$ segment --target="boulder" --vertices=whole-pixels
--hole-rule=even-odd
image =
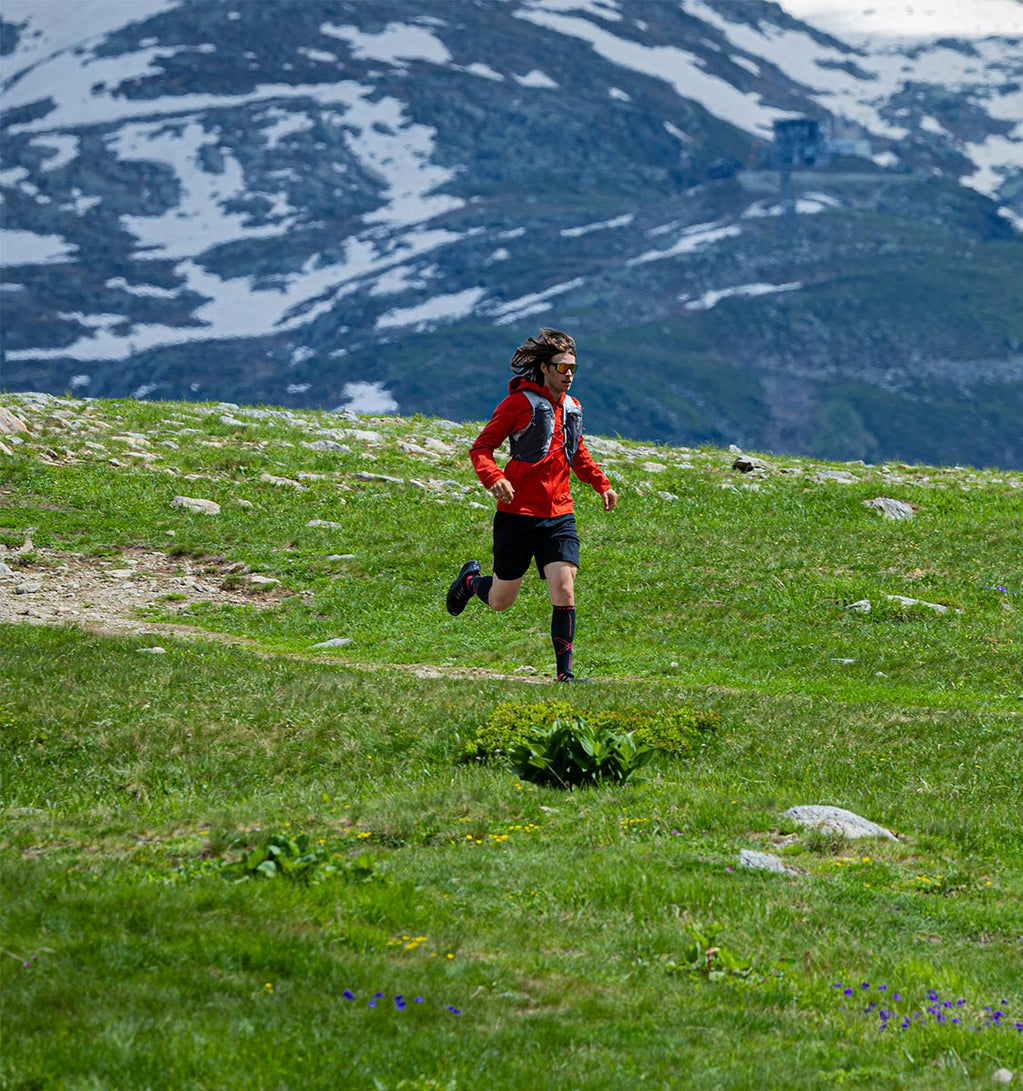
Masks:
[[[744,849],[739,853],[739,865],[745,868],[768,871],[781,874],[795,875],[799,873],[786,866],[780,858],[771,854]]]
[[[13,435],[17,433],[27,433],[29,430],[22,420],[4,407],[0,407],[0,434]]]
[[[896,837],[892,832],[850,811],[838,807],[822,805],[793,806],[782,815],[805,827],[816,828],[825,832],[839,834],[852,839],[867,837],[877,837],[895,841]]]
[[[900,520],[912,519],[917,509],[915,505],[908,502],[887,497],[877,497],[873,499],[860,501],[864,506],[880,511],[885,519]]]
[[[175,496],[172,502],[172,506],[178,507],[182,507],[194,512],[215,515],[220,513],[221,509],[219,504],[212,500],[182,496]]]

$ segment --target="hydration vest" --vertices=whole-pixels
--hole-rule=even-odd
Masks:
[[[530,463],[540,462],[549,453],[554,434],[555,420],[555,408],[546,396],[530,390],[521,390],[522,394],[529,400],[533,411],[530,423],[523,429],[509,437],[510,454],[513,459]],[[583,433],[582,407],[579,402],[566,393],[563,400],[563,423],[564,449],[567,462],[571,464],[578,450]]]

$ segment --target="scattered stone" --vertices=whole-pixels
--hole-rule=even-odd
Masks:
[[[877,497],[873,499],[860,501],[864,506],[880,511],[885,519],[900,520],[912,519],[917,509],[915,505],[908,502],[886,497]]]
[[[772,854],[744,849],[739,853],[739,866],[757,870],[764,870],[776,873],[794,875],[799,874],[795,870],[786,866],[781,859]]]
[[[530,665],[524,665],[522,666],[516,667],[514,673],[528,675],[532,675],[537,673],[537,669]]]
[[[306,489],[299,481],[266,473],[260,474],[260,480],[264,482],[279,486],[291,487],[300,490]]]
[[[331,561],[348,560],[355,560],[357,555],[349,553],[350,554],[333,554],[328,556],[327,560]]]
[[[21,419],[4,407],[0,407],[0,434],[9,435],[13,435],[17,433],[26,433],[30,430]]]
[[[136,574],[134,569],[126,568],[128,569],[121,569],[111,570],[106,573],[110,578],[125,579],[130,578]]]
[[[352,475],[356,480],[365,481],[377,481],[398,484],[405,484],[404,479],[387,475],[374,473],[363,471],[359,471]]]
[[[846,606],[844,609],[868,614],[871,612],[872,608],[870,601],[866,599],[859,600]]]
[[[172,506],[185,508],[194,512],[215,515],[220,514],[221,508],[219,504],[212,500],[182,496],[175,496],[172,502]]]
[[[168,653],[165,648],[161,646],[153,646],[150,647],[136,649],[141,653],[157,655],[163,655]]]
[[[400,450],[406,454],[434,459],[438,457],[437,452],[430,450],[425,447],[406,441],[400,441],[398,445]]]
[[[337,522],[319,519],[314,519],[307,522],[306,526],[309,527],[330,529],[343,530],[343,525]]]
[[[351,453],[351,448],[345,445],[332,440],[317,440],[310,442],[303,442],[302,446],[312,450],[323,451],[332,451],[340,453]]]
[[[656,495],[661,499],[667,502],[673,502],[679,500],[678,496],[670,492],[661,490]]]
[[[819,470],[813,476],[813,480],[818,482],[833,481],[844,484],[851,484],[856,483],[859,479],[850,472],[841,470]]]
[[[1000,1068],[993,1073],[992,1078],[993,1082],[1000,1084],[1008,1084],[1013,1081],[1014,1075],[1011,1070],[1004,1068]]]
[[[836,833],[852,839],[867,837],[879,837],[894,841],[898,840],[892,832],[846,809],[831,806],[811,805],[791,807],[782,815],[802,826],[816,828],[828,833]]]
[[[246,499],[242,498],[237,498],[233,501],[239,506],[250,509],[254,508],[254,504],[250,501]]]
[[[249,575],[248,582],[258,587],[268,588],[281,582],[277,579],[260,575]]]
[[[382,444],[384,441],[384,435],[376,431],[354,429],[347,432],[346,435],[361,442],[371,444]]]
[[[15,588],[15,593],[20,595],[35,594],[42,591],[42,584],[38,582],[30,581],[19,584]]]
[[[13,574],[13,569],[4,562],[0,562],[0,576],[5,576]]]
[[[948,613],[950,608],[942,604],[932,603],[904,596],[890,594],[885,597],[889,600],[897,602],[901,605],[906,607],[921,606],[941,614]],[[956,608],[955,612],[961,614],[962,610]]]
[[[352,638],[342,637],[335,637],[313,645],[313,648],[342,647],[352,644]]]
[[[228,426],[249,427],[249,423],[238,419],[230,415],[225,414],[218,418],[220,423]]]
[[[831,657],[831,661],[836,663],[848,665],[851,664],[855,664],[857,660],[850,658]]]
[[[647,461],[642,464],[641,468],[646,472],[651,473],[661,473],[665,471],[667,467],[662,463],[650,461]]]
[[[743,473],[760,472],[767,472],[769,468],[768,464],[763,460],[752,456],[740,455],[733,460],[732,469]]]

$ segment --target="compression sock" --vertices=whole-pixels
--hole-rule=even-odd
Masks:
[[[553,606],[552,610],[551,633],[556,659],[556,673],[559,678],[572,675],[572,659],[576,612],[574,606]]]
[[[467,577],[466,585],[470,592],[474,594],[485,603],[489,604],[489,595],[493,580],[492,576],[475,575]]]

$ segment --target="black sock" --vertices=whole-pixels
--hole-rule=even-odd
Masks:
[[[571,675],[573,644],[576,614],[574,606],[553,606],[552,610],[551,633],[556,659],[556,672],[558,676]]]
[[[489,604],[489,594],[493,581],[493,576],[472,575],[466,578],[466,585],[470,592],[474,594],[484,602]]]

